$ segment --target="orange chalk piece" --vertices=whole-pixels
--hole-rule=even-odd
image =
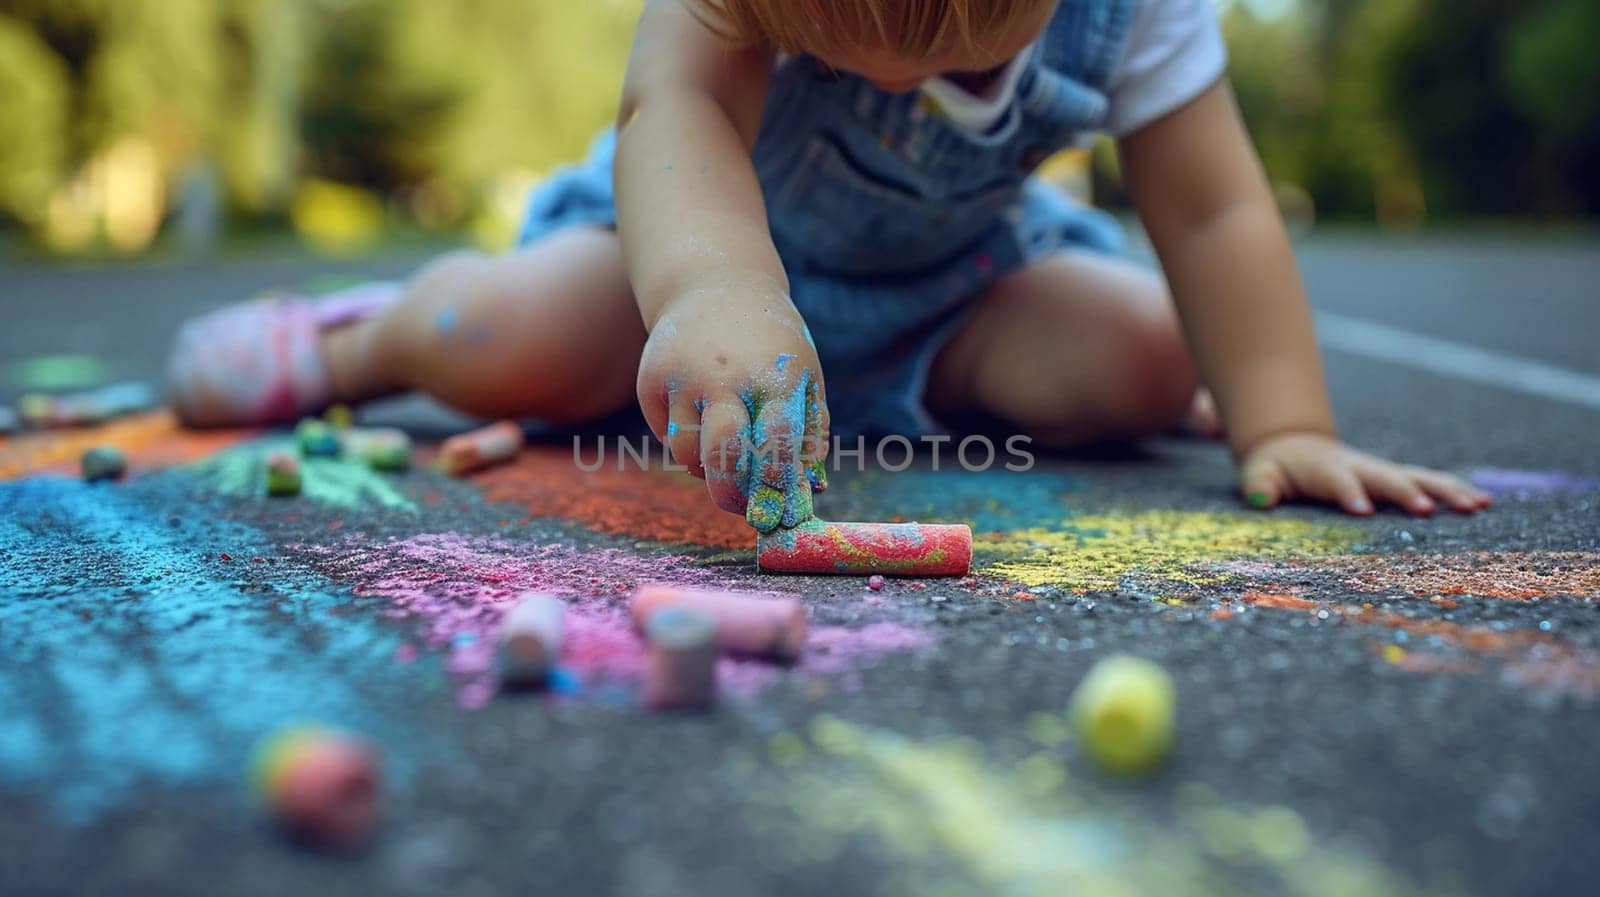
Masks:
[[[380,774],[376,752],[368,743],[349,734],[317,726],[303,726],[285,730],[268,738],[257,750],[252,763],[252,782],[258,798],[286,832],[316,845],[343,848],[357,847],[369,838],[379,819]]]
[[[513,687],[532,688],[544,684],[551,667],[559,661],[564,633],[565,604],[553,595],[530,593],[523,596],[502,622],[499,632],[499,663],[501,679]]]
[[[875,523],[841,523],[813,520],[795,527],[757,535],[757,565],[760,572],[807,574],[885,575],[927,577],[967,575],[973,557],[971,528],[963,524]]]
[[[717,620],[709,614],[685,607],[666,607],[650,616],[646,631],[650,647],[650,658],[646,676],[645,701],[649,706],[659,709],[697,709],[709,706],[715,699],[715,664],[717,656]]]
[[[707,615],[714,621],[716,647],[722,651],[791,662],[801,653],[806,637],[805,606],[794,598],[769,598],[735,593],[692,590],[663,585],[648,585],[641,588],[632,599],[631,608],[636,624],[648,634],[652,618],[669,608],[689,609]]]
[[[444,442],[439,455],[439,464],[447,474],[458,477],[515,458],[523,447],[524,439],[521,428],[512,421],[502,421],[484,428],[452,437]]]

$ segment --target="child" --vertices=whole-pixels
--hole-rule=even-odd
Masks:
[[[649,0],[636,32],[617,125],[597,140],[586,163],[556,175],[534,193],[518,252],[497,258],[456,254],[431,262],[403,287],[377,284],[321,300],[264,301],[225,309],[184,327],[171,364],[179,414],[195,425],[284,421],[322,406],[417,389],[472,414],[578,421],[607,415],[636,398],[656,435],[708,485],[713,501],[765,530],[808,518],[828,432],[919,434],[977,415],[998,419],[1050,447],[1154,433],[1177,424],[1211,387],[1249,504],[1265,509],[1294,496],[1338,503],[1348,514],[1371,514],[1376,499],[1425,516],[1441,501],[1461,513],[1486,507],[1490,497],[1453,476],[1383,460],[1346,447],[1336,439],[1307,302],[1270,192],[1223,75],[1225,55],[1209,0]],[[1126,180],[1172,290],[1114,256],[1116,233],[1101,214],[1075,206],[1028,174],[1046,156],[1098,130],[1117,136]]]

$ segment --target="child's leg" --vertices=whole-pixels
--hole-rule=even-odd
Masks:
[[[637,364],[646,334],[628,284],[616,235],[605,230],[570,230],[505,256],[489,256],[468,252],[447,255],[425,265],[408,282],[400,299],[372,318],[331,330],[324,336],[323,349],[336,401],[356,402],[414,388],[469,414],[488,417],[523,416],[558,422],[584,420],[614,412],[634,400]]]
[[[1172,304],[1159,279],[1128,263],[1092,253],[1062,253],[992,284],[974,316],[937,355],[930,376],[927,401],[936,414],[984,413],[1000,417],[1047,446],[1064,446],[1165,432],[1184,420],[1196,397],[1197,377]]]

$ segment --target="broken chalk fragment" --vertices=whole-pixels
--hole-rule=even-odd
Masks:
[[[340,454],[342,447],[337,430],[325,422],[312,418],[305,418],[295,427],[295,440],[301,454],[307,457],[335,457]]]
[[[498,655],[501,679],[509,685],[524,688],[537,687],[545,683],[551,668],[559,661],[563,642],[565,605],[560,599],[547,594],[531,593],[523,596],[501,623],[498,642]]]
[[[302,488],[302,473],[298,458],[288,452],[271,452],[265,457],[265,473],[267,494],[274,496],[286,496],[299,494]]]
[[[886,581],[884,577],[880,575],[874,574],[867,579],[867,589],[874,591],[880,591],[885,587]]]
[[[631,602],[631,609],[636,623],[642,631],[648,632],[651,618],[668,608],[687,608],[709,616],[714,622],[717,647],[723,651],[786,661],[794,660],[801,653],[806,637],[805,605],[793,598],[773,598],[727,592],[700,591],[663,585],[645,585],[635,594]]]
[[[1128,655],[1117,655],[1098,661],[1073,693],[1068,715],[1084,752],[1096,764],[1110,772],[1128,776],[1147,774],[1160,766],[1170,752],[1175,729],[1176,691],[1170,675],[1156,663]]]
[[[90,449],[82,454],[80,461],[83,478],[90,482],[120,479],[125,472],[127,465],[126,457],[121,450],[111,446],[101,446]]]
[[[336,404],[326,409],[323,418],[327,424],[339,430],[349,429],[353,425],[354,416],[353,412],[349,406],[341,404]]]
[[[964,576],[969,570],[972,553],[972,530],[964,524],[872,523],[839,523],[813,520],[794,527],[757,535],[757,565],[761,572],[816,574],[891,574],[899,576]]]
[[[400,472],[410,468],[412,457],[412,448],[409,436],[397,428],[351,428],[342,432],[345,454],[358,458],[377,471]]]
[[[452,476],[460,476],[499,463],[511,460],[519,453],[523,445],[523,435],[520,427],[512,421],[502,421],[484,428],[452,437],[444,442],[439,455],[439,464],[446,473]]]
[[[51,395],[39,393],[29,393],[19,397],[16,405],[17,413],[24,425],[33,428],[42,428],[50,425],[55,416],[56,401]]]
[[[715,698],[715,666],[717,654],[717,623],[713,617],[696,609],[670,606],[652,615],[645,630],[651,649],[645,687],[645,700],[650,707],[661,709],[694,709],[709,706]]]
[[[353,848],[367,839],[378,822],[380,777],[376,752],[367,742],[338,731],[317,726],[289,728],[270,737],[258,746],[251,764],[251,782],[258,799],[279,824],[292,834],[322,846]]]

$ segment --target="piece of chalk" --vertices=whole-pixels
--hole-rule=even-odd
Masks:
[[[294,431],[295,439],[300,452],[307,457],[336,457],[341,453],[342,447],[338,432],[326,422],[312,418],[306,418],[299,422]]]
[[[412,448],[410,438],[403,430],[387,428],[349,428],[343,432],[344,450],[347,455],[358,458],[377,471],[400,472],[411,468]]]
[[[56,400],[48,394],[30,393],[19,396],[16,406],[17,413],[23,424],[31,428],[42,428],[50,425],[55,415]]]
[[[650,617],[646,633],[650,648],[645,687],[645,701],[649,706],[660,709],[694,709],[709,706],[715,699],[715,666],[717,655],[717,621],[711,616],[698,610],[682,607],[669,607],[656,612]]]
[[[323,418],[325,422],[336,429],[343,430],[351,427],[354,420],[354,413],[348,405],[336,404],[326,409]]]
[[[1127,655],[1117,655],[1097,662],[1074,692],[1068,714],[1084,753],[1095,763],[1109,772],[1130,776],[1145,775],[1160,766],[1170,752],[1174,736],[1176,707],[1176,688],[1167,672],[1151,661]]]
[[[759,571],[773,573],[923,576],[964,576],[969,570],[972,554],[972,533],[965,524],[873,523],[837,523],[814,519],[795,527],[757,535],[757,563]]]
[[[272,496],[287,496],[299,494],[302,488],[302,473],[298,458],[288,452],[270,452],[265,459],[266,492]]]
[[[368,838],[379,820],[380,771],[375,750],[368,743],[345,733],[317,726],[301,726],[279,732],[260,743],[251,762],[251,782],[257,798],[278,823],[294,835],[322,846],[355,847]]]
[[[439,464],[446,473],[452,476],[459,476],[515,458],[522,448],[524,440],[521,428],[512,421],[502,421],[484,428],[452,437],[443,443],[439,456]]]
[[[880,591],[885,587],[886,581],[884,577],[880,575],[874,574],[867,579],[867,589],[874,591]]]
[[[61,428],[94,426],[105,422],[112,416],[100,403],[94,393],[80,393],[56,397],[46,425]]]
[[[794,660],[801,653],[806,637],[806,614],[804,604],[793,598],[771,598],[727,592],[701,591],[662,585],[645,585],[635,594],[630,604],[636,625],[647,633],[651,619],[666,608],[685,608],[705,614],[714,620],[717,647],[722,651],[786,661]]]
[[[146,410],[157,404],[156,392],[147,383],[136,381],[127,381],[108,385],[95,390],[91,394],[95,403],[104,414],[112,418],[120,417],[136,412]]]
[[[83,479],[92,482],[120,479],[128,468],[126,458],[121,450],[111,446],[101,446],[90,449],[82,454],[80,461]]]
[[[500,676],[509,686],[528,688],[543,685],[552,666],[559,662],[564,634],[565,603],[548,594],[531,593],[521,597],[518,603],[504,618],[499,629],[498,656]]]

